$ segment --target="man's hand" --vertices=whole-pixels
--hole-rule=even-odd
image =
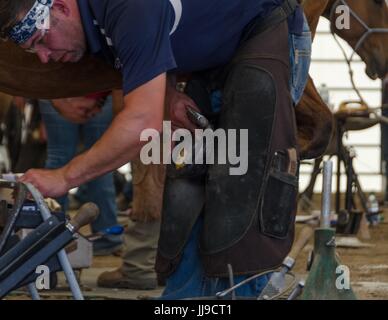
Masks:
[[[21,182],[30,183],[36,187],[41,193],[45,197],[50,197],[54,198],[62,196],[66,194],[71,187],[67,182],[65,178],[65,167],[53,170],[41,169],[32,169],[27,171],[19,180]]]
[[[191,107],[191,108],[200,112],[198,107],[192,99],[185,94],[178,91],[171,87],[168,87],[166,91],[166,102],[168,109],[170,113],[170,118],[174,130],[180,128],[185,128],[193,131],[198,128],[189,118],[187,114],[187,107]]]
[[[75,97],[77,98],[56,99],[52,101],[54,108],[66,119],[74,123],[83,123],[89,120],[94,116],[101,111],[101,107],[98,100],[92,98],[82,97]]]

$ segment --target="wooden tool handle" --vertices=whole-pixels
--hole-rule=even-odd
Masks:
[[[295,260],[299,254],[308,242],[313,234],[314,232],[314,228],[308,225],[306,225],[301,231],[290,252],[287,257],[290,257]]]
[[[76,232],[82,227],[93,222],[98,216],[99,214],[99,208],[93,203],[89,202],[89,203],[84,204],[79,210],[76,216],[72,219],[71,219],[70,223],[74,228],[74,232]]]

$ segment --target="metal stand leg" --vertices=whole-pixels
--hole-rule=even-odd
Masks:
[[[354,202],[352,190],[354,186],[358,195],[362,208],[367,216],[369,211],[367,204],[367,199],[363,191],[359,181],[357,173],[356,173],[352,164],[352,160],[354,157],[343,145],[340,151],[344,160],[344,165],[347,172],[349,182],[348,183],[349,194],[346,196],[350,198],[346,202],[347,204],[346,209],[350,209],[354,207]]]
[[[84,300],[81,290],[77,281],[76,276],[72,268],[67,255],[64,249],[63,249],[58,252],[57,256],[62,268],[64,272],[68,283],[73,295],[74,299],[79,300]],[[51,213],[46,204],[42,196],[38,190],[31,184],[27,183],[26,186],[36,202],[39,209],[41,213],[43,220],[47,220],[51,217]]]
[[[32,299],[35,300],[41,300],[39,293],[34,283],[30,283],[28,286],[28,289],[30,293]]]
[[[337,187],[335,197],[335,211],[338,215],[340,212],[340,206],[341,208],[340,200],[341,194],[340,196],[341,184],[341,161],[343,160],[341,155],[342,141],[342,137],[343,133],[342,128],[342,124],[338,119],[336,123],[337,129],[337,139],[336,143],[337,163],[337,170],[336,183]]]

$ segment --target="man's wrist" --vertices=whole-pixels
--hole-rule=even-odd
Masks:
[[[75,170],[75,166],[73,164],[74,159],[71,161],[61,169],[63,169],[63,175],[65,183],[68,187],[69,190],[75,187],[77,187],[83,183],[80,178],[81,176],[77,171],[79,170]]]

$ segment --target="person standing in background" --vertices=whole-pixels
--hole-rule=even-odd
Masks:
[[[44,100],[40,100],[39,106],[42,117],[47,133],[47,155],[46,168],[51,169],[60,168],[76,156],[79,143],[82,139],[85,151],[93,146],[111,124],[113,116],[112,111],[112,99],[108,92],[103,94],[96,94],[85,97],[79,97],[67,99],[57,99],[52,101]],[[122,248],[122,243],[121,235],[111,234],[106,234],[106,230],[118,224],[117,219],[117,208],[115,200],[115,190],[112,173],[108,173],[87,183],[86,186],[88,201],[94,202],[100,208],[100,214],[96,221],[92,223],[92,233],[103,233],[103,236],[93,242],[93,247],[94,255],[104,255],[117,254]],[[65,211],[68,209],[68,195],[56,199]],[[57,110],[59,110],[65,114],[66,118],[60,114]]]

